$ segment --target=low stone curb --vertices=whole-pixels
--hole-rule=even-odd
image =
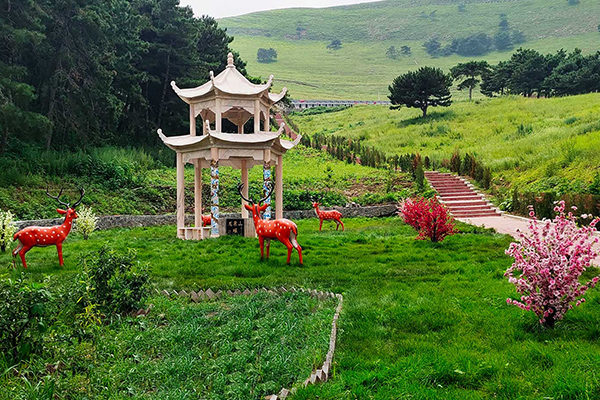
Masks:
[[[326,292],[301,288],[297,289],[293,287],[286,289],[284,286],[279,288],[271,289],[265,288],[241,291],[237,289],[233,291],[229,290],[223,291],[222,290],[214,291],[210,288],[205,290],[191,291],[189,293],[184,290],[179,291],[173,290],[172,291],[155,289],[155,294],[162,295],[169,297],[173,296],[187,298],[194,302],[217,300],[225,296],[233,297],[236,296],[247,296],[263,292],[274,294],[290,292],[301,292],[317,298],[321,300],[328,298],[337,298],[338,304],[333,318],[328,351],[322,366],[311,374],[303,383],[304,387],[322,382],[326,382],[330,377],[337,335],[337,324],[343,303],[343,298],[342,294],[325,291]],[[296,393],[296,388],[287,389],[283,388],[279,393],[264,397],[267,400],[284,400],[291,394]],[[147,309],[141,309],[131,315],[135,316],[144,316],[148,314],[153,307],[152,303]]]
[[[103,230],[115,228],[122,228],[145,227],[161,225],[176,225],[176,214],[169,214],[167,215],[125,215],[103,216],[98,217],[97,230]],[[382,205],[362,207],[337,207],[331,208],[342,212],[343,217],[385,217],[395,215],[396,204],[388,204]],[[54,219],[48,219],[17,221],[16,224],[18,230],[28,226],[50,226],[60,224],[64,221],[61,217]],[[284,211],[284,217],[293,220],[311,218],[316,218],[315,210],[302,210]],[[241,213],[223,213],[220,218],[241,218]],[[186,217],[186,224],[192,224],[194,220],[194,216],[189,213]]]

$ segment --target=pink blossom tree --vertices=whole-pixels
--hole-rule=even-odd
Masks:
[[[600,278],[596,277],[587,282],[579,282],[583,272],[592,265],[591,263],[598,254],[593,247],[599,240],[593,236],[598,219],[594,219],[589,225],[579,228],[572,213],[565,214],[565,201],[560,201],[553,210],[558,214],[553,220],[532,220],[528,233],[519,232],[520,242],[511,244],[506,253],[514,258],[514,262],[504,275],[515,285],[517,291],[521,296],[520,300],[507,299],[507,303],[535,313],[540,319],[540,323],[552,329],[556,321],[562,319],[568,310],[585,302],[583,296],[589,288],[593,288]],[[532,207],[530,207],[530,217],[536,217]]]

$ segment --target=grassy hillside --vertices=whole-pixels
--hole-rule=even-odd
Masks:
[[[600,94],[547,99],[531,99],[520,97],[511,97],[480,100],[475,102],[457,102],[448,108],[436,109],[426,120],[419,117],[420,111],[404,108],[398,112],[382,106],[359,106],[333,113],[310,116],[298,116],[292,117],[304,133],[324,132],[361,140],[391,154],[418,152],[439,161],[449,157],[456,148],[474,153],[493,169],[497,180],[544,190],[548,186],[565,185],[565,190],[579,191],[591,182],[600,171],[600,124],[598,117],[600,110]]]
[[[433,58],[423,51],[422,44],[429,38],[438,37],[443,43],[472,34],[483,32],[491,36],[498,32],[501,12],[506,14],[510,28],[522,31],[528,40],[522,45],[544,52],[578,47],[588,53],[600,49],[600,33],[596,30],[600,20],[600,3],[590,0],[582,0],[578,6],[569,6],[565,0],[502,0],[491,2],[484,0],[461,1],[433,0],[397,0],[322,9],[289,9],[255,13],[220,20],[220,24],[236,37],[232,45],[247,60],[249,73],[264,77],[275,74],[277,88],[288,86],[293,98],[364,99],[386,99],[388,86],[394,77],[418,66],[429,65],[447,69],[468,59],[485,59],[493,63],[509,58],[513,51],[494,52],[482,57],[463,57],[457,56]],[[279,61],[272,63],[257,63],[256,52],[260,47],[277,49]],[[413,54],[394,60],[386,58],[386,50],[391,47],[411,46]],[[333,39],[340,39],[344,46],[338,51],[327,51],[326,46]],[[465,12],[460,12],[457,6],[462,3],[466,4]],[[435,18],[429,17],[435,10]]]
[[[5,159],[0,164],[0,210],[10,210],[20,219],[32,219],[42,217],[56,217],[56,203],[45,196],[47,185],[57,194],[61,186],[66,188],[66,198],[77,195],[75,186],[82,186],[87,189],[83,204],[91,205],[99,215],[174,213],[175,209],[176,192],[175,188],[176,176],[175,168],[166,167],[175,154],[164,154],[162,163],[143,151],[109,148],[91,149],[86,153],[35,153],[23,158],[13,160]],[[323,203],[327,205],[344,205],[350,200],[366,205],[394,201],[413,192],[411,179],[405,174],[396,174],[358,165],[346,164],[325,153],[299,145],[284,156],[284,208],[289,209],[303,209],[311,208],[307,191],[324,193]],[[240,171],[223,166],[220,170],[220,203],[223,211],[238,211],[240,202],[236,187],[240,180]],[[190,166],[186,171],[186,203],[189,212],[193,212],[193,170]],[[256,195],[262,181],[262,168],[255,167],[250,170],[251,193]],[[210,187],[208,171],[203,170],[203,200],[208,201]],[[24,159],[37,161],[25,164]]]

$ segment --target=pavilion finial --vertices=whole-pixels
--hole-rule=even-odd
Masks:
[[[234,63],[234,58],[232,52],[229,52],[227,58],[227,68],[235,68]]]

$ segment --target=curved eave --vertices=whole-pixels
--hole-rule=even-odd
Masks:
[[[284,98],[287,92],[287,87],[284,87],[280,93],[279,94],[275,93],[268,93],[268,96],[269,98],[274,104],[278,102]]]

